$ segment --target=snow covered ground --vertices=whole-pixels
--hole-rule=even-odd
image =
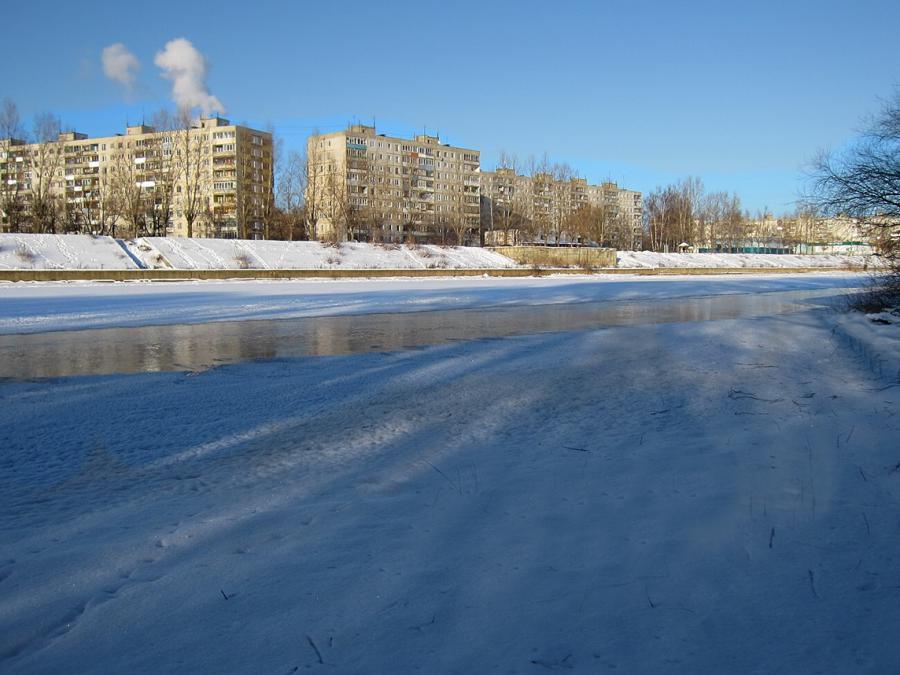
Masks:
[[[865,267],[873,264],[871,256],[859,255],[787,255],[765,254],[724,254],[702,253],[664,253],[620,251],[617,255],[617,266],[627,268],[656,268],[660,267],[695,268],[730,268],[751,267],[770,268],[823,267],[841,268],[854,267]]]
[[[335,246],[312,242],[261,241],[148,237],[118,241],[110,237],[79,235],[58,235],[0,234],[0,269],[174,269],[200,270],[243,269],[484,269],[517,267],[512,260],[487,249],[475,247],[376,245],[348,242]],[[762,267],[781,268],[814,267],[845,268],[849,266],[862,267],[873,264],[868,256],[825,255],[673,254],[645,252],[618,252],[618,266],[632,268],[685,267],[715,268]]]
[[[111,237],[83,235],[21,234],[0,234],[0,270],[19,269],[102,269],[113,270],[136,269],[139,267]]]
[[[460,247],[380,245],[361,244],[349,242],[334,246],[313,242],[262,241],[145,237],[127,243],[131,251],[149,268],[204,269],[430,269],[515,267],[515,263],[506,257],[485,249],[473,247]]]
[[[0,670],[6,672],[302,672],[314,668],[336,673],[473,672],[892,672],[900,660],[897,514],[900,503],[897,327],[819,310],[763,318],[654,325],[476,341],[402,352],[288,359],[228,366],[197,374],[161,373],[0,382]],[[523,288],[523,297],[573,302],[595,294],[667,293],[656,281],[603,284],[537,280]],[[90,300],[95,311],[122,292],[166,305],[156,286],[56,285],[60,301],[32,296],[49,313]],[[705,280],[707,292],[783,287],[786,279]],[[218,285],[175,286],[174,297],[215,305]],[[704,290],[692,281],[666,280],[672,294]],[[492,286],[485,303],[511,301],[507,291]],[[448,285],[440,297],[470,293]],[[426,306],[438,297],[432,288],[421,294]],[[829,278],[789,278],[796,285]],[[251,305],[260,295],[243,287]]]
[[[121,326],[155,325],[250,319],[271,319],[382,312],[400,312],[483,307],[571,303],[610,300],[629,300],[671,298],[728,293],[756,293],[772,291],[834,288],[861,285],[868,279],[864,274],[831,272],[800,275],[753,275],[745,277],[675,277],[667,278],[588,275],[524,278],[467,278],[350,280],[204,281],[170,283],[140,282],[117,283],[87,282],[8,283],[0,285],[0,334]]]

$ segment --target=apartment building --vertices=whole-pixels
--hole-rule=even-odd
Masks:
[[[643,229],[643,207],[642,196],[640,192],[619,187],[616,183],[607,181],[597,185],[589,185],[587,191],[589,205],[605,208],[612,219],[618,222],[623,229],[627,230],[630,236],[630,250],[641,250]],[[623,235],[621,244],[625,243],[626,237]]]
[[[61,133],[55,141],[30,144],[12,138],[0,142],[0,207],[4,231],[77,231],[132,236],[146,234],[183,236],[258,237],[273,200],[272,134],[233,124],[223,118],[202,118],[188,129],[158,130],[144,124],[127,127],[124,134],[93,139],[76,132]]]
[[[531,176],[520,175],[508,168],[499,168],[493,172],[481,172],[482,224],[485,231],[485,243],[500,245],[526,243],[567,244],[593,242],[625,249],[640,250],[642,227],[642,193],[621,188],[611,181],[592,186],[583,178],[560,178],[544,171]]]
[[[306,194],[306,207],[315,225],[315,237],[321,240],[344,240],[398,242],[411,240],[436,243],[477,243],[480,220],[480,153],[476,150],[442,144],[438,136],[420,135],[407,139],[378,134],[374,126],[352,125],[347,130],[309,137],[307,145],[309,172]]]

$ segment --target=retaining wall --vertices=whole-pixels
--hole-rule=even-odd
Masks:
[[[0,270],[0,281],[168,281],[250,279],[356,279],[397,277],[424,278],[447,277],[525,277],[555,275],[572,275],[585,274],[585,270],[577,268],[524,268],[463,269],[382,269],[360,270],[343,269],[311,270]],[[599,274],[617,274],[649,276],[684,275],[720,275],[804,273],[846,271],[862,271],[861,268],[834,268],[820,267],[768,268],[598,268],[593,271]]]

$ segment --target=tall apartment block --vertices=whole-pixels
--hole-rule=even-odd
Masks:
[[[306,204],[316,224],[316,238],[323,240],[345,240],[399,242],[410,240],[440,243],[477,243],[480,220],[480,153],[476,150],[442,144],[437,136],[419,135],[411,140],[378,134],[374,126],[352,125],[347,130],[309,137],[307,146],[309,169]]]
[[[530,176],[520,175],[509,168],[499,168],[493,172],[482,172],[480,176],[482,200],[482,226],[485,231],[485,243],[497,245],[525,243],[578,243],[589,239],[595,241],[600,237],[594,233],[601,227],[595,224],[592,231],[588,219],[602,220],[602,227],[607,228],[608,240],[599,243],[625,249],[640,249],[642,229],[642,208],[641,193],[621,188],[611,181],[592,186],[583,178],[560,179],[552,174],[544,172]]]
[[[20,229],[18,223],[33,231],[45,231],[46,223],[27,223],[27,216],[36,202],[54,200],[55,231],[109,232],[124,236],[147,234],[187,236],[190,219],[192,236],[253,237],[262,230],[265,214],[272,205],[273,191],[272,134],[233,124],[222,118],[202,118],[189,129],[158,131],[146,125],[127,126],[125,134],[93,139],[76,132],[61,133],[57,140],[33,145],[13,139],[0,141],[0,201],[4,230]]]
[[[598,185],[589,185],[587,189],[588,201],[593,206],[603,206],[608,209],[612,218],[619,221],[623,228],[629,229],[631,237],[630,250],[641,250],[643,231],[643,207],[642,196],[640,192],[619,187],[615,182],[605,182]],[[624,248],[624,238],[622,242]]]

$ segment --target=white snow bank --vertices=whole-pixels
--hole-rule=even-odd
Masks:
[[[763,267],[768,268],[817,267],[845,268],[849,266],[860,267],[871,266],[873,261],[871,256],[857,255],[787,255],[765,254],[724,254],[702,253],[665,253],[620,251],[617,255],[617,263],[619,267],[632,268],[721,268]]]
[[[110,237],[85,235],[0,234],[0,269],[21,270],[59,269],[135,269],[141,266],[152,269],[220,270],[225,269],[483,269],[517,267],[516,263],[503,255],[484,248],[423,245],[412,248],[402,245],[378,245],[348,242],[335,246],[314,242],[298,242],[161,237],[145,237],[119,242]],[[763,267],[769,268],[816,267],[838,268],[871,266],[879,261],[869,256],[825,255],[697,254],[638,252],[618,252],[618,266],[628,268],[717,268]]]
[[[112,237],[86,235],[33,234],[0,234],[0,269],[15,270],[84,269],[98,270],[102,269],[115,270],[137,269],[138,265],[131,259]]]
[[[202,269],[435,269],[516,267],[515,263],[504,256],[483,248],[422,245],[412,248],[402,245],[378,245],[348,242],[333,246],[316,242],[302,241],[238,240],[161,237],[143,237],[128,243],[130,250],[149,268]]]

